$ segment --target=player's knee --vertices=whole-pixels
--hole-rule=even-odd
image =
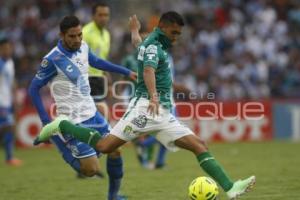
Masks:
[[[101,150],[101,152],[105,154],[109,154],[113,152],[113,149],[109,147],[103,147]]]
[[[108,154],[109,158],[115,159],[120,157],[121,156],[121,152],[118,148],[117,150],[115,150],[112,152]]]
[[[96,175],[99,170],[96,166],[87,166],[89,167],[85,166],[87,167],[81,167],[81,172],[84,176],[91,177],[95,175]]]
[[[87,159],[81,159],[81,162],[80,173],[88,177],[91,177],[97,174],[100,169],[99,168],[98,160],[95,155],[95,157],[85,158]]]
[[[101,153],[108,154],[112,153],[114,150],[113,148],[105,144],[104,144],[101,143],[97,145],[97,151],[98,149]]]

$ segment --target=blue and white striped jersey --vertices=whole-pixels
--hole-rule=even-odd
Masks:
[[[125,68],[103,60],[95,56],[90,50],[88,46],[85,42],[82,42],[80,49],[72,52],[65,49],[63,46],[61,41],[59,41],[57,46],[50,51],[44,58],[35,77],[32,81],[29,89],[29,93],[32,98],[34,104],[37,109],[41,119],[44,124],[49,123],[51,120],[43,106],[39,92],[40,88],[47,84],[50,86],[51,92],[56,104],[56,110],[58,115],[67,115],[73,123],[80,123],[94,116],[96,112],[95,104],[90,94],[90,86],[88,80],[88,67],[90,66],[107,71],[120,73],[124,75],[129,75],[130,71]]]
[[[88,63],[89,49],[87,44],[83,42],[79,50],[75,52],[70,52],[65,50],[60,42],[59,42],[57,46],[50,51],[44,58],[37,74],[36,78],[44,82],[47,82],[50,88],[51,94],[54,98],[58,115],[66,115],[75,123],[79,123],[93,117],[96,111],[95,103],[90,95],[90,88],[88,80],[88,73],[89,61]]]

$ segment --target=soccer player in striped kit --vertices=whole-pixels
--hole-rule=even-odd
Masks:
[[[29,91],[30,95],[42,121],[43,125],[48,124],[51,120],[44,107],[39,92],[40,88],[49,83],[51,93],[54,98],[58,115],[64,115],[69,117],[73,123],[82,125],[99,131],[105,135],[110,131],[110,127],[106,120],[97,110],[94,101],[90,94],[91,90],[88,79],[88,67],[92,66],[98,69],[122,74],[128,76],[132,79],[136,79],[136,73],[122,67],[103,60],[95,56],[91,51],[89,47],[82,39],[82,30],[80,22],[76,16],[65,16],[60,23],[60,39],[57,44],[44,58],[37,73],[30,86]],[[78,172],[86,176],[93,176],[99,174],[99,166],[97,156],[99,153],[89,146],[68,135],[64,136],[60,135],[51,137],[51,141],[58,147],[65,161],[73,167]],[[123,174],[123,163],[121,155],[117,157],[107,160],[107,169],[110,183],[109,187],[108,200],[122,200],[126,198],[118,194]]]

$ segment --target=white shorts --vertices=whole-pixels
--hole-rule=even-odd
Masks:
[[[144,98],[136,98],[136,97],[131,100],[127,110],[123,117],[113,128],[110,133],[111,134],[116,136],[121,139],[126,141],[130,141],[143,134],[154,134],[157,140],[161,142],[168,150],[173,151],[179,150],[174,143],[174,141],[187,135],[194,134],[190,129],[182,124],[171,114],[169,109],[166,109],[160,106],[159,111],[159,115],[154,117],[147,112],[147,109],[149,104],[149,100]]]

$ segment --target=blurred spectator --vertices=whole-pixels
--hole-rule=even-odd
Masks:
[[[149,23],[150,28],[155,22],[157,13],[172,9],[179,11],[186,17],[187,27],[183,33],[181,43],[173,51],[176,73],[175,80],[182,80],[195,93],[216,92],[216,97],[220,99],[250,98],[250,99],[300,97],[299,82],[299,63],[300,47],[300,2],[293,0],[280,1],[260,0],[247,1],[195,0],[169,0],[161,1],[155,0],[151,1],[123,0],[121,6],[118,0],[111,0],[110,4],[114,9],[114,14],[111,20],[110,29],[114,46],[110,55],[117,63],[126,53],[125,46],[120,39],[127,33],[127,16],[136,13]],[[0,1],[0,29],[9,33],[15,47],[15,53],[16,65],[17,76],[24,72],[25,76],[19,79],[24,88],[34,68],[37,67],[36,62],[52,45],[57,38],[58,29],[55,25],[63,15],[74,13],[84,22],[89,21],[91,14],[89,10],[92,0],[65,0],[61,1],[55,0],[32,0],[19,4],[17,0]],[[231,89],[226,92],[222,90],[224,86],[218,83],[226,82],[226,89],[229,84]],[[235,91],[236,95],[224,95],[229,91]],[[129,10],[121,9],[126,6]],[[211,64],[207,66],[207,59]],[[239,92],[242,87],[243,93]]]

